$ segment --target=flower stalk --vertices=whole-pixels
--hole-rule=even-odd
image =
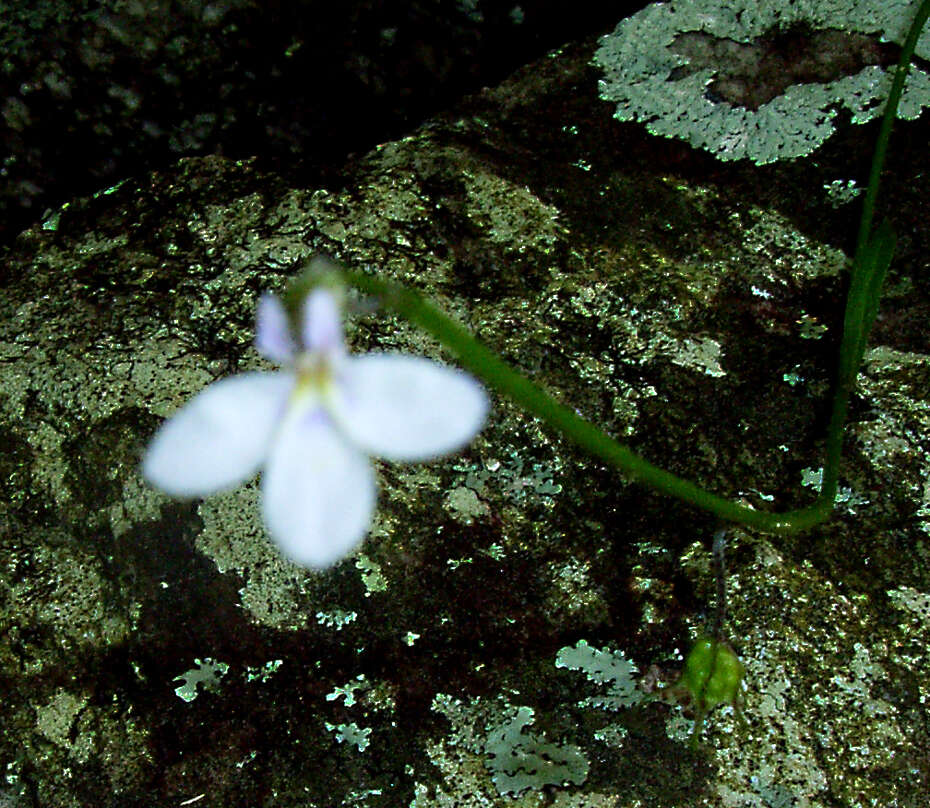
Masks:
[[[345,283],[377,299],[439,340],[467,370],[594,456],[618,469],[631,479],[710,512],[721,519],[774,534],[790,534],[807,530],[827,520],[832,514],[837,493],[844,428],[848,407],[869,331],[877,314],[882,284],[893,255],[895,240],[889,224],[884,221],[873,234],[871,230],[880,176],[906,76],[920,32],[930,15],[930,0],[923,0],[909,31],[886,106],[870,172],[848,293],[831,419],[827,431],[823,480],[818,498],[809,506],[782,512],[764,512],[724,498],[654,465],[557,401],[510,366],[432,304],[410,289],[372,274],[347,270],[340,273]],[[300,295],[298,282],[293,294]]]

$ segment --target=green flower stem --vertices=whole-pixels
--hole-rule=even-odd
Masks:
[[[920,34],[930,15],[930,0],[923,0],[913,20],[903,47],[885,109],[871,164],[868,186],[865,193],[850,281],[833,406],[826,441],[826,453],[820,498],[833,503],[837,492],[845,421],[848,413],[848,406],[864,351],[867,337],[876,316],[883,282],[894,251],[895,241],[889,224],[885,221],[872,233],[875,205],[891,132],[910,65]]]
[[[725,499],[650,463],[554,399],[522,375],[515,371],[462,327],[417,293],[378,276],[355,271],[343,271],[346,283],[373,297],[433,336],[454,354],[460,364],[487,384],[595,456],[621,470],[633,479],[711,512],[723,519],[772,532],[795,531],[822,520],[827,516],[818,511],[815,518],[809,509],[788,514],[765,513]]]
[[[864,197],[856,250],[857,257],[861,254],[870,237],[875,206],[881,174],[884,164],[891,132],[910,65],[920,34],[930,15],[930,0],[923,0],[913,20],[901,52],[891,89],[885,107],[880,130],[873,155],[868,184]]]
[[[385,305],[431,334],[456,356],[461,365],[495,389],[599,459],[620,469],[630,478],[710,512],[725,520],[773,533],[794,533],[810,528],[828,519],[833,510],[837,489],[845,419],[868,334],[877,312],[882,283],[894,251],[894,237],[885,221],[873,235],[871,230],[879,181],[890,134],[907,73],[919,34],[930,13],[930,0],[923,0],[907,37],[884,114],[872,164],[852,269],[832,412],[827,437],[823,480],[819,497],[808,507],[780,513],[763,512],[721,497],[652,464],[558,402],[475,339],[470,333],[418,294],[384,278],[356,271],[340,271],[322,258],[314,261],[309,271],[296,279],[285,293],[285,304],[293,316],[310,287],[320,282],[321,274],[340,277],[344,282],[380,300]]]

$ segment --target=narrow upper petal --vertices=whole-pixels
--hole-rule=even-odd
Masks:
[[[329,357],[341,356],[345,351],[340,305],[336,295],[329,289],[321,286],[312,290],[307,296],[303,305],[302,340],[304,348],[311,353],[321,353]]]
[[[376,500],[374,473],[366,456],[350,444],[334,428],[325,411],[318,407],[309,406],[291,414],[275,440],[262,476],[262,503],[264,518],[271,536],[286,556],[305,567],[322,568],[333,564],[345,556],[362,541],[369,527]]]
[[[255,344],[258,351],[266,358],[279,364],[291,364],[296,352],[296,345],[292,335],[285,309],[281,301],[272,294],[264,294],[260,299],[257,307]]]
[[[280,421],[295,381],[292,373],[247,373],[220,380],[207,387],[164,423],[156,433],[145,454],[142,470],[145,478],[155,486],[174,496],[191,497],[203,496],[237,485],[255,474],[267,456],[273,434]]]
[[[340,426],[362,449],[390,460],[407,461],[425,460],[457,450],[470,441],[482,427],[488,410],[488,399],[480,384],[462,371],[444,366],[422,357],[375,353],[349,358],[339,375],[337,401],[333,409]]]

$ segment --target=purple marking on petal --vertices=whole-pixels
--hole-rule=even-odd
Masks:
[[[296,346],[290,331],[288,320],[283,304],[273,295],[266,293],[260,298],[257,309],[255,345],[258,351],[266,358],[279,364],[291,364],[296,352]]]
[[[302,417],[301,422],[302,426],[308,427],[317,425],[326,422],[332,423],[332,420],[325,408],[321,406],[316,406],[311,409]]]
[[[303,310],[302,340],[307,351],[328,355],[341,354],[344,350],[344,338],[342,326],[340,306],[334,294],[326,288],[316,288],[305,299]]]

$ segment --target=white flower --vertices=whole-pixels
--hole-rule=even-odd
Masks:
[[[169,494],[181,497],[201,497],[242,484],[261,469],[262,514],[270,534],[286,555],[300,564],[319,568],[335,563],[359,544],[369,526],[376,499],[374,472],[366,455],[377,455],[393,461],[427,460],[458,449],[472,439],[484,422],[488,406],[485,392],[471,376],[421,357],[381,353],[350,356],[344,344],[339,305],[332,291],[318,286],[304,299],[299,347],[292,337],[283,305],[271,294],[261,297],[257,314],[256,347],[266,357],[286,367],[281,372],[249,372],[212,383],[162,425],[149,446],[142,465],[145,479]]]

